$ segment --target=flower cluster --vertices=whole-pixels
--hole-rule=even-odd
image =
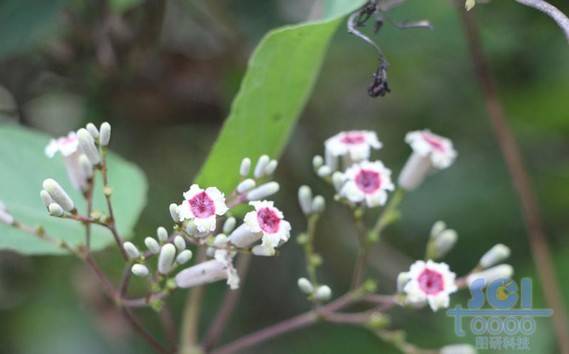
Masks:
[[[137,276],[159,279],[166,292],[176,287],[188,288],[224,279],[232,290],[239,286],[239,277],[233,263],[236,255],[241,252],[264,256],[274,256],[277,248],[289,240],[291,227],[281,211],[267,198],[279,191],[279,183],[270,180],[279,163],[263,154],[253,167],[250,158],[243,159],[239,168],[240,182],[228,197],[216,187],[203,188],[195,183],[185,192],[181,203],[172,203],[169,208],[174,225],[170,233],[165,227],[159,227],[155,237],[148,237],[143,241],[147,250],[142,253],[134,243],[117,238],[122,252],[131,264],[131,272]],[[62,155],[72,186],[85,193],[91,189],[94,170],[103,168],[105,148],[110,141],[110,125],[104,122],[98,129],[90,122],[85,128],[51,141],[44,151],[51,158],[58,152]],[[51,216],[72,219],[85,223],[101,224],[113,230],[114,226],[111,215],[107,216],[79,215],[73,200],[60,184],[52,179],[45,179],[40,196]],[[207,248],[206,259],[173,275],[179,267],[191,261],[193,253],[187,248],[189,244]],[[231,215],[232,209],[246,203],[253,209],[246,213],[241,224],[237,226],[237,220]],[[0,218],[7,220],[8,213],[0,208]],[[150,262],[154,255],[157,259],[153,267]]]

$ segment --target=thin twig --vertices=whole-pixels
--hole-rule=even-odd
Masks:
[[[133,329],[151,345],[156,352],[163,354],[167,354],[172,353],[165,348],[148,332],[136,318],[132,312],[128,308],[122,307],[121,311],[123,315],[131,325]]]
[[[565,35],[568,42],[569,42],[569,18],[564,14],[556,7],[543,0],[514,0],[523,5],[531,7],[540,11],[546,14],[554,20],[559,26],[563,31]]]
[[[227,290],[222,304],[204,339],[202,346],[206,351],[210,348],[214,347],[218,342],[231,316],[232,315],[239,300],[241,292],[241,287],[235,290]],[[240,256],[237,262],[237,270],[241,280],[241,285],[246,277],[246,276],[251,260],[251,255],[245,254]]]
[[[183,311],[182,324],[180,338],[180,353],[184,354],[191,353],[198,344],[197,335],[198,337],[198,329],[199,315],[201,311],[201,303],[203,299],[204,291],[205,290],[203,286],[198,286],[191,291],[186,302],[184,312]],[[196,258],[196,265],[204,261],[206,257],[206,247],[202,247],[198,249],[198,254]]]
[[[320,313],[325,314],[334,312],[354,303],[360,299],[360,289],[347,294],[328,304],[321,307],[317,310],[312,310],[300,315],[291,318],[247,335],[217,349],[212,350],[209,354],[230,354],[250,347],[261,343],[273,338],[314,324],[321,317]]]
[[[473,63],[480,86],[484,96],[487,111],[493,126],[493,130],[508,168],[513,183],[518,195],[529,238],[530,246],[539,276],[541,280],[546,303],[553,309],[553,322],[561,354],[569,354],[569,329],[566,308],[561,296],[552,261],[552,256],[546,238],[535,194],[532,189],[529,177],[518,144],[512,131],[508,124],[502,104],[498,97],[495,83],[483,51],[478,27],[472,14],[464,12],[462,1],[455,1],[462,20]]]

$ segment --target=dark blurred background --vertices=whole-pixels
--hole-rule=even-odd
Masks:
[[[0,0],[0,121],[16,121],[57,136],[91,121],[113,124],[113,149],[145,170],[150,186],[149,201],[137,227],[135,240],[139,243],[159,225],[169,223],[168,204],[180,198],[194,178],[226,116],[245,69],[247,58],[263,34],[275,27],[304,20],[314,1],[300,0],[202,1],[84,0]],[[396,274],[422,256],[429,229],[436,220],[442,219],[459,232],[459,244],[446,260],[459,275],[469,271],[481,254],[498,241],[512,247],[516,277],[536,276],[518,203],[491,129],[475,79],[455,7],[448,1],[411,0],[390,14],[394,20],[430,19],[435,30],[399,30],[387,24],[377,37],[389,60],[392,93],[383,99],[368,98],[366,90],[376,63],[373,51],[341,29],[334,38],[315,89],[285,152],[276,176],[283,186],[276,199],[298,233],[306,226],[294,198],[299,185],[308,184],[331,200],[333,192],[313,176],[311,156],[322,151],[322,141],[342,129],[374,129],[384,143],[379,157],[397,173],[410,152],[403,140],[406,131],[427,128],[453,139],[460,155],[454,167],[433,177],[403,201],[403,222],[386,230],[385,242],[373,256],[373,274],[383,292],[393,291]],[[511,1],[495,1],[475,8],[485,48],[509,119],[522,146],[544,216],[547,232],[565,299],[569,301],[569,48],[561,32],[549,18]],[[150,349],[131,333],[118,314],[92,290],[98,285],[75,259],[60,257],[25,257],[2,251],[0,257],[0,352],[14,354],[57,353],[150,353]],[[306,310],[308,305],[294,284],[304,273],[302,254],[295,242],[288,243],[278,258],[255,258],[245,284],[241,303],[224,337],[225,341]],[[364,330],[320,324],[247,351],[253,353],[396,353]],[[347,210],[331,204],[320,224],[317,247],[326,259],[321,277],[339,293],[349,286],[356,241]],[[408,329],[410,341],[429,347],[472,340],[455,338],[451,320],[442,313],[424,311],[395,310],[393,324]],[[556,353],[550,322],[543,320],[530,343],[532,353]],[[202,323],[208,324],[227,286],[220,283],[208,288]],[[99,256],[106,269],[119,275],[116,255],[104,253]],[[174,315],[179,318],[186,292],[180,291],[173,298]],[[162,336],[152,313],[145,313],[153,331]],[[560,0],[551,2],[569,13],[569,2]],[[453,304],[467,302],[467,293],[453,297]],[[536,306],[543,306],[539,289],[535,289]]]

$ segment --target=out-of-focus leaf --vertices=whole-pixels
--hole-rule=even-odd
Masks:
[[[41,40],[52,34],[56,28],[57,20],[57,16],[65,5],[67,4],[68,0],[4,0],[0,2],[0,58],[27,50]]]
[[[110,4],[111,9],[115,12],[120,13],[127,11],[143,2],[143,0],[110,0],[109,4]]]
[[[271,31],[263,38],[252,55],[240,89],[232,105],[230,114],[198,178],[198,183],[217,186],[227,192],[238,182],[238,166],[243,157],[257,158],[264,153],[277,158],[287,141],[292,130],[312,90],[325,55],[330,39],[337,29],[344,21],[345,16],[359,7],[364,1],[342,0],[324,2],[327,15],[324,20],[279,28]]]
[[[54,178],[67,190],[81,212],[85,212],[80,193],[74,190],[69,183],[62,159],[57,156],[50,160],[44,154],[44,149],[50,138],[45,135],[11,125],[0,125],[0,197],[18,221],[34,226],[43,225],[49,234],[75,245],[84,243],[84,227],[76,222],[49,217],[39,197],[42,181],[46,178]],[[129,236],[145,204],[147,187],[145,178],[142,172],[132,164],[110,153],[108,159],[110,184],[113,191],[112,197],[119,231],[125,238]],[[26,254],[62,254],[61,250],[42,240],[0,223],[0,249],[9,249]],[[92,249],[99,250],[113,242],[112,236],[104,229],[98,226],[93,226]],[[100,183],[96,185],[95,209],[106,211]]]

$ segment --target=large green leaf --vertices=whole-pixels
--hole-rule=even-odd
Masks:
[[[72,197],[80,210],[84,212],[84,207],[80,193],[74,190],[69,183],[62,159],[58,155],[51,160],[44,155],[44,148],[51,137],[12,125],[0,125],[0,198],[8,207],[17,220],[33,226],[43,225],[49,234],[73,244],[84,243],[84,227],[76,222],[54,218],[48,215],[39,197],[42,181],[46,178],[54,178],[65,188]],[[130,236],[132,230],[145,204],[147,187],[145,178],[141,171],[132,164],[111,153],[108,158],[110,183],[113,190],[113,201],[119,232],[126,237]],[[37,238],[0,223],[0,249],[9,249],[26,254],[62,254],[60,250]],[[113,242],[112,236],[103,228],[97,226],[93,227],[92,248],[98,250]],[[95,209],[106,211],[100,184],[96,185]]]
[[[69,0],[3,0],[0,3],[0,57],[14,54],[28,49],[41,40],[53,33],[56,28],[58,15],[63,8]]]
[[[239,91],[232,105],[230,114],[198,178],[198,183],[217,186],[227,192],[238,182],[237,175],[239,163],[243,157],[256,158],[264,153],[276,158],[281,152],[312,90],[332,36],[336,30],[344,21],[344,17],[362,4],[363,0],[330,0],[324,2],[327,15],[325,19],[315,22],[283,27],[269,32],[261,41],[252,55]]]

